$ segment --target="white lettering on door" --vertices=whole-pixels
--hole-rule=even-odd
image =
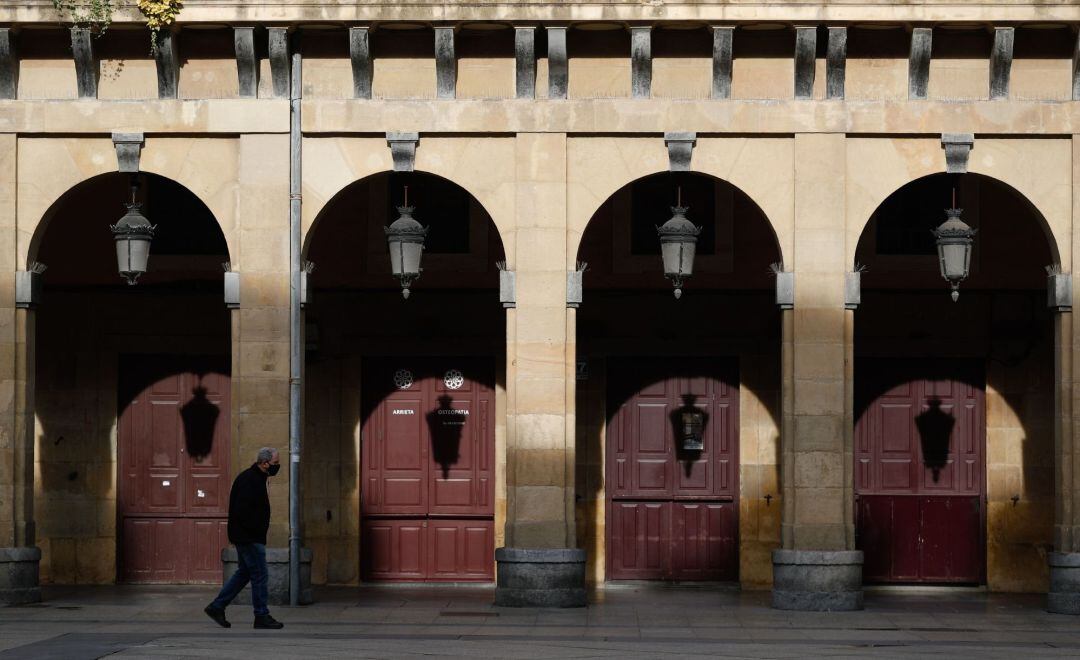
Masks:
[[[392,411],[392,415],[414,415],[415,411],[411,409],[395,409]]]

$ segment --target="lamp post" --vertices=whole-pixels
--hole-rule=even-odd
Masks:
[[[110,225],[116,246],[118,273],[131,285],[135,285],[140,275],[147,271],[150,246],[156,229],[141,212],[141,204],[136,201],[137,183],[133,178],[131,186],[132,194],[132,202],[125,205],[128,212],[114,225]]]
[[[392,273],[401,283],[403,299],[408,299],[410,294],[410,286],[420,275],[422,254],[428,229],[412,217],[414,207],[408,206],[406,186],[405,195],[405,206],[396,207],[400,217],[384,229],[386,235],[390,256]]]
[[[675,299],[681,298],[683,281],[692,275],[694,258],[696,253],[696,244],[701,227],[695,225],[684,216],[689,207],[677,206],[671,208],[674,216],[657,229],[661,246],[661,253],[665,276],[672,280]]]
[[[962,209],[955,208],[955,192],[953,207],[946,210],[947,220],[931,232],[935,236],[940,265],[941,276],[950,284],[952,301],[957,302],[959,295],[959,284],[969,275],[973,238],[977,230],[972,228],[961,220]]]

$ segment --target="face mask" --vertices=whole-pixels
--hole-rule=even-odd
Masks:
[[[277,475],[280,469],[280,464],[272,464],[268,466],[268,470],[267,472],[269,476],[273,476]]]

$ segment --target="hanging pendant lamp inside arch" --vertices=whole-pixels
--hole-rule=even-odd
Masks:
[[[950,284],[952,301],[957,302],[959,295],[959,284],[969,276],[974,234],[978,231],[961,220],[962,209],[954,207],[946,210],[947,220],[931,232],[935,236],[941,275]]]
[[[127,213],[114,225],[110,225],[116,245],[118,272],[129,285],[136,285],[138,278],[147,270],[151,244],[156,227],[141,212],[142,205],[136,199],[138,183],[132,180],[132,201],[126,205]]]
[[[400,216],[387,227],[384,227],[390,255],[392,273],[401,283],[403,298],[408,299],[411,293],[410,286],[422,273],[421,260],[425,241],[429,228],[423,226],[411,216],[415,207],[405,205],[396,208]]]
[[[694,224],[685,215],[689,207],[676,206],[671,208],[674,216],[661,226],[657,227],[665,276],[671,279],[674,289],[675,299],[681,298],[684,280],[692,275],[698,237],[702,228]]]

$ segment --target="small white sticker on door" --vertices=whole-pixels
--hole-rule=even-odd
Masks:
[[[167,480],[163,480],[162,482],[162,486],[165,487],[167,487],[171,485],[171,482]]]
[[[203,490],[199,489],[198,491],[197,489],[197,497],[200,498],[205,498],[206,496],[205,492]]]

